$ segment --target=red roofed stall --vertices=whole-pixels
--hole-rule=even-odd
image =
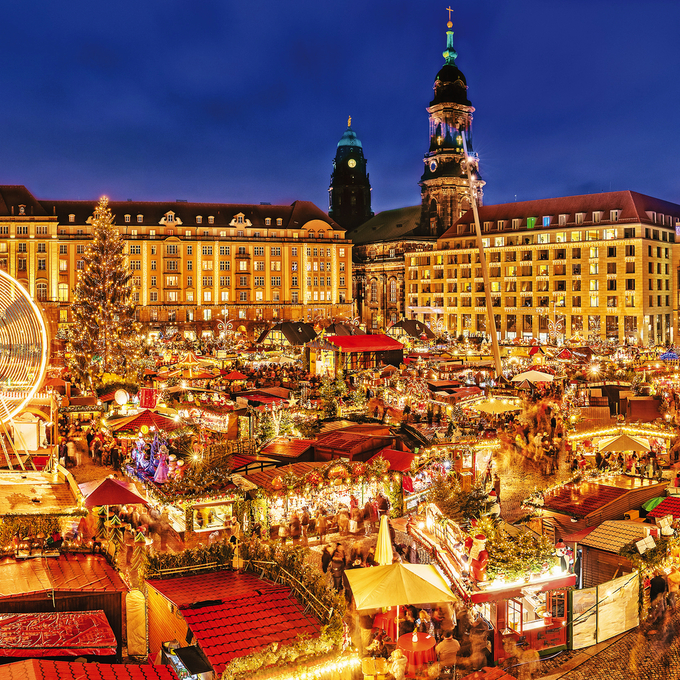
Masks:
[[[0,614],[78,613],[102,610],[117,642],[114,652],[120,654],[123,642],[123,598],[128,589],[118,574],[106,561],[104,557],[96,555],[69,554],[53,558],[38,558],[22,561],[4,559],[0,561]]]
[[[0,657],[115,656],[117,645],[116,637],[107,620],[105,613],[100,611],[0,614]]]
[[[87,680],[177,680],[175,673],[167,666],[120,664],[89,663],[85,665],[79,662],[52,661],[43,659],[31,659],[12,663],[2,666],[3,680],[73,680],[78,677]]]
[[[176,639],[184,646],[190,640],[198,644],[210,662],[217,677],[221,676],[227,663],[233,659],[251,654],[273,643],[286,644],[293,642],[299,633],[316,637],[320,631],[319,622],[306,613],[287,587],[263,580],[250,573],[237,574],[228,570],[184,577],[148,580],[149,641],[151,654],[156,655],[165,641]]]
[[[403,344],[382,333],[377,335],[328,336],[309,342],[305,345],[305,367],[314,374],[321,375],[329,373],[336,374],[340,371],[346,373],[359,370],[376,369],[384,365],[399,366],[403,361]]]

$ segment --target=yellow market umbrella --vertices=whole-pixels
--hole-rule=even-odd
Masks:
[[[389,565],[367,568],[346,570],[345,574],[349,582],[358,610],[435,602],[454,601],[456,598],[439,572],[431,565],[419,565],[397,563]]]
[[[511,411],[516,411],[521,410],[522,406],[519,402],[497,399],[491,399],[489,400],[472,404],[472,408],[479,411],[495,415]]]
[[[517,375],[512,378],[512,382],[523,382],[525,379],[531,383],[544,382],[553,382],[555,378],[552,374],[534,370],[529,370],[531,371],[524,372]]]
[[[383,515],[381,518],[374,558],[378,565],[385,566],[393,564],[393,551],[387,516]]]
[[[600,441],[598,447],[599,451],[616,451],[620,452],[624,451],[647,452],[651,450],[648,440],[644,438],[640,438],[632,437],[626,434],[622,434],[617,436],[604,439]]]

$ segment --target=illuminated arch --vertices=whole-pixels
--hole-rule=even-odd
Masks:
[[[47,366],[49,342],[47,328],[42,312],[21,284],[5,272],[0,270],[0,422],[7,423],[22,411],[31,400],[44,379]]]

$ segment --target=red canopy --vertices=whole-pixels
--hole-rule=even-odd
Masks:
[[[117,651],[117,640],[103,610],[82,612],[16,613],[0,614],[0,657],[26,657],[81,656],[85,655],[114,656]]]
[[[324,337],[325,341],[338,347],[341,351],[346,353],[353,352],[365,352],[386,351],[403,350],[403,344],[386,335],[378,334],[374,335],[348,336],[330,336]]]
[[[162,431],[172,431],[180,427],[180,423],[171,418],[162,415],[148,409],[137,414],[109,423],[108,427],[112,432],[116,432],[124,430],[137,430],[144,425]]]
[[[247,376],[239,372],[234,370],[223,377],[225,378],[223,379],[232,381],[237,380],[247,380],[248,378]]]
[[[117,505],[139,504],[148,505],[147,501],[132,490],[116,479],[110,478],[106,478],[92,492],[88,494],[85,500],[85,506],[89,508],[102,506]]]

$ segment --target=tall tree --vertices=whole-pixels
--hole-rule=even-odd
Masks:
[[[68,341],[69,364],[74,377],[84,386],[95,387],[104,382],[104,376],[111,373],[124,377],[133,377],[139,366],[140,344],[138,340],[139,325],[135,320],[135,307],[133,295],[132,275],[126,261],[125,244],[114,224],[107,197],[102,197],[95,209],[92,221],[93,237],[84,254],[84,268],[80,270],[71,305],[73,324]]]

